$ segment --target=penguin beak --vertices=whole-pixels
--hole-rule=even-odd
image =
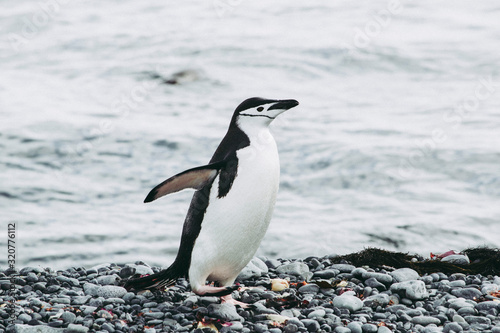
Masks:
[[[281,110],[287,110],[292,108],[298,105],[299,103],[299,102],[293,99],[288,99],[290,100],[280,100],[276,103],[271,106],[270,106],[268,110],[274,110],[272,109]]]

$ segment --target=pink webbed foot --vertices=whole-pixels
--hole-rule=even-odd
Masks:
[[[239,306],[243,308],[249,308],[250,306],[249,304],[235,300],[229,293],[229,295],[223,296],[221,298],[221,302],[223,303],[227,303],[232,304],[236,306]]]
[[[240,287],[238,285],[226,287],[216,287],[205,285],[194,288],[193,287],[193,292],[201,296],[221,296],[221,297],[229,295],[235,290],[236,290]]]

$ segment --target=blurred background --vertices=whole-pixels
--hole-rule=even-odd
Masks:
[[[163,1],[96,1],[20,0],[2,4],[0,53],[0,214],[2,226],[0,266],[5,266],[8,223],[16,222],[17,267],[37,265],[62,268],[111,262],[124,263],[142,260],[152,265],[168,266],[176,256],[182,225],[193,191],[185,191],[145,205],[142,201],[153,186],[180,171],[207,163],[226,131],[234,108],[247,97],[294,98],[301,103],[271,125],[281,156],[281,184],[273,220],[257,254],[273,257],[290,258],[348,253],[372,247],[423,254],[483,245],[499,247],[500,202],[500,74],[500,5],[496,1],[466,2],[444,1],[438,6],[432,1],[257,1],[235,0],[187,1],[168,5]]]

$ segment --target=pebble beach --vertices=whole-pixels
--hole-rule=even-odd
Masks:
[[[160,270],[143,262],[121,265],[107,263],[89,268],[79,267],[56,271],[40,267],[27,267],[17,270],[0,270],[0,332],[60,332],[69,333],[102,332],[270,332],[274,333],[313,332],[362,333],[417,332],[483,332],[500,333],[500,276],[496,275],[453,273],[431,273],[421,274],[409,267],[397,268],[389,266],[375,267],[368,265],[356,266],[346,261],[327,256],[302,259],[269,259],[265,257],[255,257],[238,276],[239,290],[233,293],[233,297],[251,305],[246,309],[229,304],[221,304],[218,297],[198,296],[191,292],[187,280],[179,279],[175,285],[164,291],[129,292],[120,285],[131,276],[151,274]],[[422,260],[415,256],[414,261]]]

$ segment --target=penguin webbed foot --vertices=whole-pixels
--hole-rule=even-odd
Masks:
[[[205,285],[192,290],[192,291],[201,296],[215,296],[220,297],[230,295],[231,293],[239,288],[239,284],[236,284],[232,286],[222,287],[215,287]]]
[[[234,297],[233,299],[230,293],[229,295],[223,296],[221,298],[221,303],[227,303],[232,304],[235,306],[239,306],[245,309],[250,309],[255,307],[254,305],[245,303],[234,299]]]

